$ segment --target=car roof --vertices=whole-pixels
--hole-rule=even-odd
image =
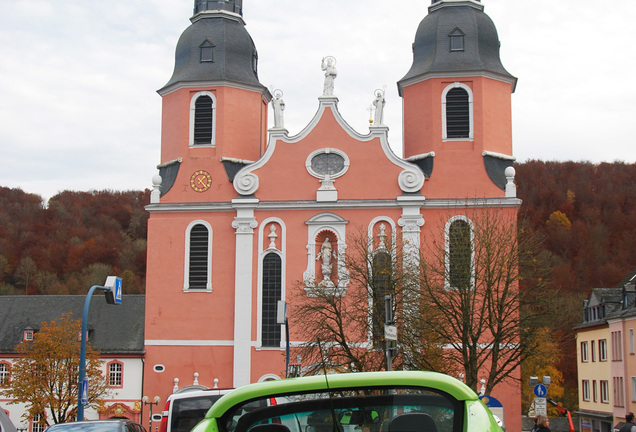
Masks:
[[[211,408],[205,418],[218,418],[235,405],[256,398],[281,396],[290,393],[350,388],[387,387],[421,387],[437,389],[447,393],[459,401],[478,400],[477,394],[462,382],[447,375],[435,372],[413,371],[383,371],[381,372],[362,372],[326,375],[319,375],[250,384],[236,389],[220,398]]]
[[[188,398],[209,395],[223,395],[235,389],[231,388],[210,388],[212,389],[191,390],[179,393],[173,393],[168,396],[168,400],[171,400],[183,398]]]

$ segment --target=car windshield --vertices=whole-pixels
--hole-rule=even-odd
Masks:
[[[119,432],[121,423],[117,421],[93,421],[89,422],[71,422],[52,426],[46,430],[48,431],[53,432],[59,431],[60,432]]]
[[[461,431],[463,420],[462,404],[447,394],[433,389],[392,388],[367,389],[351,389],[328,392],[296,394],[250,401],[231,410],[221,419],[220,425],[223,432],[448,432]]]

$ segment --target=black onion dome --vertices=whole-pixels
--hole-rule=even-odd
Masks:
[[[223,10],[222,5],[197,12],[198,2],[195,6],[195,15],[191,18],[192,24],[182,33],[176,48],[174,72],[170,80],[159,92],[170,91],[172,87],[178,87],[182,85],[204,85],[210,82],[222,82],[266,89],[259,81],[257,71],[257,52],[254,42],[245,27],[245,23],[239,13]],[[207,2],[221,5],[226,2]]]
[[[493,75],[499,79],[510,82],[515,85],[517,80],[502,65],[500,57],[500,44],[496,28],[490,17],[483,12],[484,6],[474,0],[434,0],[429,9],[429,13],[419,24],[413,45],[413,63],[409,71],[398,83],[400,91],[407,84],[431,74],[436,76],[453,75],[465,75],[469,73]],[[451,38],[454,36],[461,39],[462,50],[455,45],[451,51]]]

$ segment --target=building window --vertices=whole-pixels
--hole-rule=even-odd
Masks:
[[[630,350],[630,354],[634,354],[635,352],[634,334],[634,330],[633,329],[629,329],[629,338]]]
[[[46,428],[46,424],[43,420],[43,416],[39,414],[35,414],[32,419],[31,431],[34,432],[43,432]]]
[[[450,51],[453,52],[464,51],[464,39],[465,33],[460,29],[456,27],[449,35]]]
[[[6,362],[7,361],[3,361],[1,362],[0,363],[0,387],[4,387],[9,385],[10,380],[10,363]]]
[[[622,331],[612,331],[611,334],[611,339],[612,361],[622,361]]]
[[[601,380],[600,383],[600,390],[601,402],[604,403],[609,403],[609,385],[607,380]]]
[[[446,280],[447,288],[454,289],[470,289],[473,284],[473,234],[472,225],[469,220],[461,216],[457,216],[448,221],[446,228]]]
[[[582,380],[582,397],[583,401],[589,401],[590,399],[590,389],[589,380]]]
[[[33,341],[34,337],[34,330],[32,329],[25,329],[23,332],[23,341]]]
[[[580,343],[581,362],[588,362],[588,342],[586,341]]]
[[[606,339],[603,339],[599,340],[599,361],[603,361],[601,362],[607,361],[607,346]]]
[[[593,340],[589,343],[591,344],[590,348],[591,354],[591,360],[592,362],[596,362],[596,350],[595,341]]]
[[[372,261],[371,288],[370,293],[372,297],[372,304],[373,306],[371,320],[373,324],[373,343],[375,347],[384,348],[383,343],[384,339],[384,327],[387,323],[386,310],[386,303],[385,296],[389,295],[393,296],[393,290],[391,289],[392,269],[392,257],[388,250],[385,248],[376,250],[373,256]]]
[[[462,83],[453,83],[447,87],[442,93],[442,129],[443,139],[458,140],[473,140],[473,101],[471,88]]]
[[[206,223],[202,221],[192,222],[187,231],[186,265],[184,290],[204,290],[211,291],[210,265],[211,257],[211,227]]]
[[[598,401],[597,386],[597,382],[596,380],[592,380],[592,390],[593,402],[597,402]]]
[[[262,324],[261,328],[262,334],[262,346],[269,347],[280,347],[281,339],[281,324],[279,324],[277,319],[278,303],[282,296],[282,260],[279,254],[275,252],[268,252],[263,259],[262,270]]]
[[[123,363],[116,361],[108,363],[108,387],[122,387],[123,383]]]
[[[614,407],[624,407],[623,377],[613,377],[613,385]]]
[[[209,62],[214,62],[214,52],[215,44],[208,39],[207,39],[199,46],[200,50],[200,63]]]
[[[210,146],[215,144],[216,97],[211,92],[205,91],[196,93],[191,101],[190,114],[190,146]]]
[[[632,402],[636,402],[636,377],[631,377],[631,400]]]

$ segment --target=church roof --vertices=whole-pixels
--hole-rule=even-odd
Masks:
[[[267,90],[259,81],[257,71],[257,53],[255,45],[244,24],[240,3],[230,2],[202,1],[198,0],[195,4],[195,14],[191,19],[192,24],[183,32],[176,47],[174,72],[170,80],[158,93],[163,94],[184,85],[200,86],[209,83],[235,84],[240,86],[255,87],[262,91]]]
[[[144,354],[144,339],[145,295],[124,295],[120,305],[107,304],[102,294],[95,294],[91,300],[87,324],[90,345],[103,354]],[[0,296],[0,353],[14,353],[17,345],[22,341],[24,329],[30,328],[37,331],[42,327],[42,323],[58,319],[66,312],[72,312],[74,318],[81,321],[86,295],[31,295],[9,296]]]
[[[499,53],[500,45],[496,28],[490,17],[483,12],[484,7],[480,2],[473,0],[434,0],[426,17],[419,24],[413,45],[413,62],[411,68],[398,84],[400,92],[405,85],[432,76],[465,75],[469,74],[490,75],[512,83],[514,88],[517,80],[502,65]],[[452,46],[450,40],[455,38]]]

